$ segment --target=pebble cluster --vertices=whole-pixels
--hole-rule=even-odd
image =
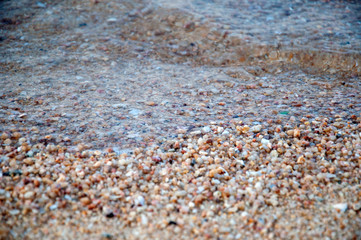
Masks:
[[[285,124],[265,120],[263,124],[256,122],[249,126],[239,121],[209,125],[188,134],[183,129],[179,129],[177,138],[162,145],[147,149],[134,149],[133,153],[116,155],[110,147],[106,152],[87,150],[85,144],[79,144],[76,151],[70,151],[64,146],[42,143],[30,145],[27,139],[15,131],[1,133],[0,190],[1,214],[3,226],[0,232],[4,236],[13,234],[15,238],[24,237],[31,233],[43,237],[48,235],[46,229],[33,228],[22,235],[9,229],[20,227],[27,222],[18,220],[29,218],[36,222],[42,216],[61,218],[62,212],[69,212],[86,217],[99,216],[119,223],[119,230],[128,226],[152,229],[147,234],[154,234],[171,226],[174,233],[180,235],[185,232],[190,236],[212,238],[221,235],[230,239],[243,237],[247,235],[264,239],[295,236],[309,238],[325,236],[331,239],[356,239],[360,236],[361,212],[361,187],[360,183],[361,165],[361,129],[360,116],[353,115],[345,118],[338,116],[332,119],[303,117],[299,122],[293,117]],[[281,224],[285,217],[305,219],[314,224],[307,227],[289,224],[293,229],[282,229]],[[298,212],[312,210],[312,216],[297,216]],[[111,237],[121,237],[120,233],[102,233]],[[133,232],[128,235],[137,238],[137,234]],[[321,222],[311,222],[313,217]],[[92,232],[91,226],[85,231]]]

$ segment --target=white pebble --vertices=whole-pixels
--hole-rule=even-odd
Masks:
[[[145,215],[141,215],[141,222],[143,226],[144,224],[144,226],[148,225],[148,219]]]
[[[337,203],[339,204],[335,204],[334,203],[333,208],[340,210],[341,212],[345,212],[347,210],[348,206],[348,204],[346,203]]]
[[[241,213],[242,218],[243,217],[247,217],[248,215],[248,213],[244,211],[244,212]]]
[[[208,126],[206,126],[202,128],[202,130],[204,133],[208,133],[211,132],[211,128]]]
[[[222,131],[224,132],[221,134],[226,136],[230,134],[228,130],[224,130],[226,131]]]
[[[15,210],[11,210],[9,211],[10,215],[17,215],[21,212],[17,209],[13,209]]]
[[[54,204],[50,206],[49,209],[52,210],[52,211],[57,209],[58,208],[57,204]]]
[[[28,193],[27,191],[24,195],[25,200],[26,199],[30,199],[34,198],[35,194],[34,192],[30,191]]]
[[[250,128],[251,133],[252,132],[257,133],[261,131],[262,127],[262,125],[257,125]]]
[[[136,205],[140,206],[138,205],[143,206],[145,205],[145,200],[143,196],[138,196],[135,200],[135,205]]]
[[[278,152],[276,150],[272,150],[270,154],[272,159],[279,157],[278,156]]]
[[[263,186],[262,182],[257,182],[255,185],[255,187],[257,191],[261,191],[263,187]]]
[[[270,148],[271,146],[270,141],[266,139],[263,138],[261,141],[262,146],[265,148],[266,147]]]
[[[107,21],[109,23],[114,23],[118,20],[115,18],[108,18]]]

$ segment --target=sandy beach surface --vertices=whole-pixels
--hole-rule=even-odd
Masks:
[[[357,1],[244,1],[226,0],[166,1],[162,0],[142,1],[63,0],[47,1],[20,0],[16,1],[0,1],[0,239],[361,239],[361,4]]]

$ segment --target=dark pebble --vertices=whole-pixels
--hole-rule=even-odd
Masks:
[[[168,223],[168,227],[170,225],[178,225],[177,222],[173,221],[169,221]]]

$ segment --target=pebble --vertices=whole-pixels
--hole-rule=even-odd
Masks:
[[[270,154],[272,158],[273,159],[277,158],[279,154],[278,153],[276,150],[272,150]]]
[[[141,221],[142,225],[147,226],[149,222],[148,219],[145,215],[141,215]]]
[[[117,22],[117,18],[108,18],[107,21],[109,23],[113,23]]]
[[[99,160],[98,162],[94,163],[93,167],[95,168],[99,168],[102,164]],[[120,163],[122,165],[126,165],[121,163]],[[119,160],[122,161],[126,161],[124,160]]]
[[[28,191],[30,192],[26,192],[24,195],[24,198],[27,199],[33,199],[35,196],[35,192],[31,191]]]
[[[257,133],[261,131],[262,127],[262,125],[257,125],[250,128],[251,133],[252,132]]]
[[[155,102],[151,101],[144,103],[149,106],[156,106],[157,104]]]
[[[36,3],[37,7],[42,8],[46,8],[47,6],[47,4],[46,3],[38,2]]]
[[[8,212],[12,215],[16,215],[20,214],[20,211],[17,209],[13,209],[15,210],[11,210]]]
[[[272,147],[270,145],[270,141],[266,139],[262,138],[261,141],[262,146],[265,148],[267,147],[268,148]]]
[[[34,164],[34,160],[31,158],[26,158],[22,161],[26,164],[29,165],[33,165]]]
[[[145,200],[143,196],[138,196],[135,201],[135,205],[140,206],[144,206],[145,204]]]
[[[340,203],[332,205],[334,209],[335,208],[337,210],[338,210],[343,213],[348,209],[348,204],[346,203]]]
[[[52,205],[48,208],[52,211],[56,210],[58,207],[58,205],[56,204],[54,204]]]
[[[259,192],[263,189],[263,185],[262,182],[257,182],[255,185],[255,189]]]
[[[143,111],[142,111],[138,109],[133,109],[129,111],[129,114],[135,117],[137,117],[142,114],[143,114]]]
[[[84,205],[88,205],[92,202],[91,201],[88,197],[84,197],[80,199],[80,202]]]
[[[211,128],[208,126],[206,126],[202,128],[202,132],[207,133],[211,132]]]

